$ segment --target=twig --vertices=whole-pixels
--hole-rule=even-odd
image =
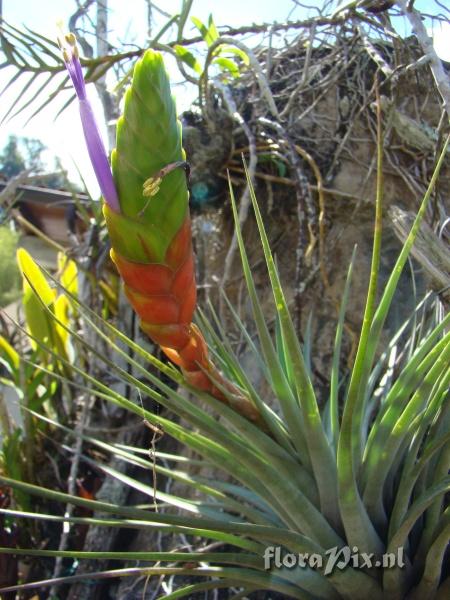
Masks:
[[[319,233],[319,262],[320,270],[325,288],[329,290],[330,286],[327,272],[324,260],[325,228],[325,201],[323,185],[323,179],[319,168],[315,160],[308,152],[298,145],[296,143],[295,148],[297,152],[310,166],[313,172],[317,182],[317,188],[319,203],[319,215],[318,219]]]
[[[246,53],[249,59],[250,66],[252,67],[262,95],[265,99],[273,117],[279,118],[279,113],[269,86],[268,80],[264,74],[260,63],[251,49],[241,42],[230,37],[222,36],[209,46],[207,58],[205,64],[205,81],[207,81],[207,70],[216,49],[220,46],[226,44],[235,46],[239,49]]]
[[[293,187],[295,186],[295,182],[289,178],[271,175],[265,173],[255,172],[255,178],[262,180],[269,184],[274,183],[278,183],[286,186]],[[321,185],[320,188],[323,193],[336,197],[340,197],[359,202],[360,203],[365,200],[362,196],[336,189],[327,187]],[[245,173],[244,169],[233,165],[227,168],[231,171],[239,173]],[[310,189],[319,192],[319,185],[308,184]],[[220,177],[227,179],[227,175],[219,174]]]
[[[146,427],[152,431],[151,447],[149,450],[149,457],[152,462],[152,470],[153,490],[153,494],[154,508],[156,513],[158,512],[157,497],[157,483],[156,460],[156,444],[161,438],[164,434],[164,431],[159,427],[151,424],[148,420],[144,419],[144,423]],[[142,400],[139,395],[141,402],[142,405]]]
[[[373,45],[361,26],[357,27],[362,42],[365,49],[371,58],[379,67],[387,78],[393,76],[394,71],[388,64],[385,60],[381,54],[374,45]]]
[[[301,300],[304,287],[304,282],[306,278],[303,273],[305,261],[310,259],[316,243],[316,235],[317,223],[316,212],[309,185],[303,171],[298,152],[295,145],[281,123],[264,118],[259,118],[261,123],[269,126],[277,131],[281,139],[280,142],[286,146],[290,160],[294,170],[294,179],[296,187],[297,205],[297,215],[299,230],[296,252],[296,267],[294,293],[295,303],[295,325],[298,330],[301,323]],[[305,247],[303,231],[305,224],[305,211],[307,218],[307,228],[309,235],[309,243],[306,249]]]
[[[291,94],[285,107],[281,113],[281,117],[284,118],[288,115],[297,99],[299,92],[304,88],[307,81],[313,49],[313,45],[314,39],[316,32],[316,26],[314,23],[311,27],[307,50],[301,78],[299,85],[297,87],[292,94]]]
[[[85,424],[87,423],[89,414],[89,398],[83,395],[79,399],[82,405],[82,409],[80,417],[75,429],[76,433],[76,441],[69,476],[67,482],[67,493],[70,495],[76,495],[76,483],[83,443],[83,435]],[[70,522],[64,522],[58,550],[63,551],[66,549],[70,531]],[[52,578],[56,580],[61,574],[63,559],[62,557],[56,557]],[[76,505],[67,504],[64,516],[69,519],[72,515]],[[50,588],[49,599],[56,597],[58,585],[56,584]]]
[[[229,89],[219,81],[215,81],[215,86],[221,91],[225,103],[229,112],[242,128],[248,140],[250,158],[248,166],[249,178],[251,184],[253,185],[257,162],[256,141],[254,133],[242,117],[238,111]],[[236,231],[234,231],[232,239],[225,258],[223,275],[221,282],[221,288],[224,289],[229,278],[232,267],[234,257],[237,247],[237,240]],[[240,200],[239,213],[239,223],[242,228],[247,218],[250,202],[250,186],[248,182]],[[221,303],[221,313],[223,314],[222,305]]]
[[[42,232],[42,231],[21,215],[19,211],[14,209],[12,212],[12,215],[16,221],[26,229],[30,231],[45,242],[47,244],[56,250],[56,251],[66,253],[67,249],[62,246]]]
[[[77,35],[78,40],[81,47],[85,56],[92,58],[93,54],[93,50],[92,46],[88,43],[77,26],[77,21],[81,18],[87,16],[88,9],[94,2],[94,0],[87,0],[82,4],[77,2],[77,9],[70,17],[68,23],[68,27],[69,31]]]
[[[421,226],[415,243],[411,250],[413,256],[423,267],[432,280],[432,287],[437,291],[444,289],[448,289],[450,285],[450,252],[446,245],[432,229],[424,221]],[[393,205],[389,211],[389,216],[393,224],[395,233],[399,238],[403,244],[406,239],[415,217],[414,213],[402,210],[399,206]]]
[[[433,45],[433,41],[428,34],[419,12],[412,7],[408,8],[406,0],[397,0],[397,4],[401,9],[406,17],[409,21],[425,56],[429,61],[430,66],[438,91],[442,98],[444,107],[450,120],[450,80],[444,69],[441,61],[437,55]]]

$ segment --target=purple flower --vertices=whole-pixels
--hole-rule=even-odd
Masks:
[[[79,107],[83,130],[90,159],[104,199],[111,209],[120,213],[120,206],[118,197],[104,145],[99,132],[91,106],[86,94],[86,88],[78,53],[75,36],[71,33],[68,34],[58,39],[63,55],[64,61],[72,82],[79,101]]]

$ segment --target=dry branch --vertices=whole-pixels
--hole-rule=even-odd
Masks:
[[[436,86],[442,98],[445,109],[450,121],[450,80],[448,75],[445,71],[442,62],[437,55],[433,45],[433,41],[429,36],[421,17],[420,13],[413,8],[409,6],[406,0],[397,0],[397,3],[410,23],[413,31],[416,36],[425,56],[428,61],[435,80]]]

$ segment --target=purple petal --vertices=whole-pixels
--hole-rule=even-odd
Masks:
[[[86,88],[84,79],[81,68],[81,65],[78,58],[72,57],[69,61],[65,61],[66,67],[69,74],[76,93],[79,100],[86,100]]]
[[[81,65],[78,55],[75,36],[68,34],[59,40],[67,70],[71,79],[79,101],[79,107],[81,119],[89,156],[104,199],[113,211],[120,212],[120,206],[116,189],[112,175],[106,152],[91,106],[86,94],[86,88]]]
[[[59,44],[62,51],[64,61],[76,93],[80,100],[86,100],[86,88],[80,61],[79,58],[75,35],[71,34],[62,35],[58,39]]]
[[[81,100],[80,98],[79,104],[80,114],[85,138],[90,159],[103,196],[110,208],[117,212],[120,212],[120,206],[116,189],[104,145],[99,132],[90,103],[87,99]]]

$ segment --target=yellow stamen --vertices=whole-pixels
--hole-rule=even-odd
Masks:
[[[72,46],[76,46],[76,39],[75,35],[71,32],[67,34],[66,33],[65,38],[68,44]]]
[[[139,211],[138,216],[142,217],[146,210],[150,202],[151,198],[157,194],[160,188],[161,183],[164,177],[177,168],[182,167],[186,170],[187,163],[182,161],[178,161],[169,164],[162,168],[154,175],[146,180],[143,185],[143,196],[148,199],[142,209]]]
[[[58,44],[63,54],[64,59],[67,63],[73,58],[79,58],[79,55],[76,37],[72,32],[66,33],[64,31],[64,26],[61,20],[56,24],[59,30],[59,34],[57,37]]]
[[[144,182],[143,189],[143,195],[146,197],[151,197],[155,195],[159,191],[161,182],[162,182],[162,177],[150,177]]]

